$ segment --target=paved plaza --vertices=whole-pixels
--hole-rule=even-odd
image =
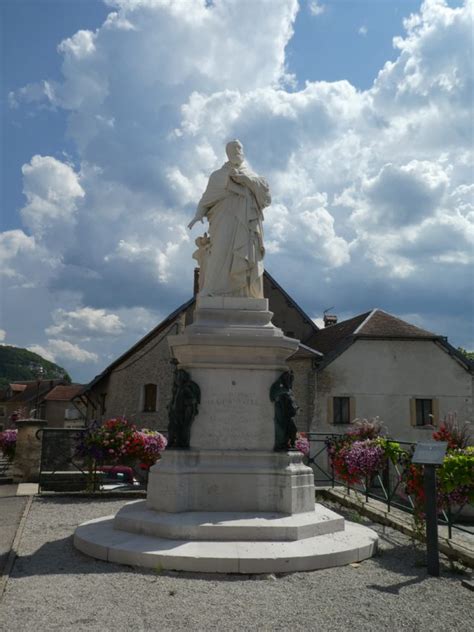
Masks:
[[[112,564],[86,557],[72,547],[72,535],[76,526],[86,520],[115,513],[124,504],[124,500],[62,497],[35,497],[25,522],[16,560],[5,588],[0,607],[0,631],[7,632],[101,631],[105,632],[140,631],[279,630],[365,631],[369,630],[462,631],[472,630],[474,607],[474,593],[461,585],[466,576],[451,569],[444,559],[440,579],[428,577],[422,563],[423,555],[414,549],[408,537],[387,527],[363,521],[380,534],[380,551],[378,555],[359,564],[311,572],[278,576],[204,575],[146,570]],[[337,509],[349,520],[360,519],[353,512]]]

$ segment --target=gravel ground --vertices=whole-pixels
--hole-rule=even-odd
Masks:
[[[5,632],[102,631],[206,631],[211,630],[240,631],[325,630],[350,631],[395,630],[461,632],[473,629],[474,593],[461,586],[462,575],[454,573],[444,563],[441,578],[427,578],[426,569],[420,566],[420,553],[415,552],[407,537],[391,529],[365,521],[381,535],[380,554],[358,565],[280,576],[201,575],[188,573],[157,572],[101,562],[85,556],[72,547],[72,534],[75,526],[89,519],[115,513],[125,502],[105,498],[99,501],[65,498],[36,498],[30,510],[17,559],[0,606],[0,630]],[[344,516],[354,519],[354,514],[338,509]]]

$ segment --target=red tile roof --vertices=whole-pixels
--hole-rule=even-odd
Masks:
[[[79,384],[73,384],[69,385],[59,385],[55,387],[45,396],[44,400],[49,401],[69,401],[83,390],[83,385]]]
[[[27,388],[27,384],[12,383],[8,386],[10,386],[11,391],[15,393],[18,392],[22,392]]]

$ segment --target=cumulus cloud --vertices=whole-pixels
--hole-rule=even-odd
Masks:
[[[316,16],[320,15],[324,12],[326,8],[324,4],[323,4],[318,0],[309,0],[308,5],[308,7],[309,11],[312,16]]]
[[[316,319],[329,304],[348,314],[378,306],[393,312],[425,314],[426,328],[440,309],[438,295],[452,296],[456,287],[458,311],[469,313],[469,267],[472,255],[471,123],[472,83],[470,19],[471,1],[453,9],[441,0],[425,0],[419,12],[405,19],[404,32],[394,42],[398,58],[384,65],[370,90],[359,91],[348,82],[307,82],[301,90],[290,88],[284,50],[292,35],[298,6],[295,0],[264,2],[164,2],[153,0],[110,0],[111,14],[96,31],[81,30],[59,44],[63,77],[61,82],[44,81],[18,90],[9,98],[13,106],[41,103],[68,111],[68,134],[77,146],[78,161],[75,166],[48,156],[34,156],[23,169],[26,204],[22,212],[24,228],[0,235],[6,245],[4,272],[13,286],[32,283],[48,297],[41,320],[43,335],[71,340],[118,340],[128,344],[133,310],[143,310],[145,323],[169,312],[191,295],[193,237],[185,228],[210,173],[224,161],[224,141],[240,137],[252,167],[269,179],[274,204],[266,211],[265,232],[268,268]],[[324,5],[313,1],[306,6],[320,12]],[[104,357],[113,346],[105,342],[99,353]],[[54,352],[54,346],[36,339]]]
[[[75,310],[69,311],[62,309],[58,309],[53,312],[52,317],[54,324],[46,329],[46,334],[53,336],[58,336],[79,338],[88,340],[90,337],[105,336],[119,336],[123,331],[124,325],[117,314],[108,313],[103,309],[95,309],[88,307],[84,307]]]
[[[4,329],[0,329],[0,344],[1,342],[2,344],[6,337],[6,331]]]
[[[52,248],[58,248],[63,249],[65,245],[64,240],[71,238],[77,209],[77,201],[84,197],[85,193],[79,182],[78,176],[71,166],[49,156],[34,155],[28,164],[23,165],[22,169],[23,177],[23,190],[28,203],[20,210],[23,222],[33,235]]]
[[[48,339],[47,345],[29,345],[27,349],[42,356],[49,361],[63,363],[67,364],[72,363],[96,363],[98,360],[98,356],[95,352],[90,352],[68,341],[59,339]]]

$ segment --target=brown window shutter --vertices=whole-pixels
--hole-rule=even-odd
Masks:
[[[356,418],[356,406],[355,397],[350,397],[349,406],[349,411],[350,409],[349,416],[349,422],[352,423]]]
[[[146,384],[144,387],[144,405],[143,412],[156,412],[156,404],[157,388],[156,384]]]
[[[410,422],[412,426],[416,426],[417,425],[416,420],[416,398],[411,398],[410,401]]]
[[[438,426],[439,424],[439,399],[433,397],[432,402],[432,425],[434,426]]]
[[[334,414],[333,397],[328,395],[327,400],[327,423],[329,424],[333,424],[334,422]]]

